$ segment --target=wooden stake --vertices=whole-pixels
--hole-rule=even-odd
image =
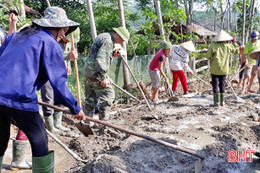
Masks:
[[[75,74],[76,79],[77,91],[77,97],[78,103],[80,106],[81,108],[81,102],[80,89],[80,85],[78,73],[77,60],[78,59],[74,59]],[[72,51],[75,50],[74,39],[73,33],[71,33],[71,39]]]

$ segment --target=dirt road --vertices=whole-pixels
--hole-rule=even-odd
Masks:
[[[258,120],[260,112],[260,97],[256,94],[250,94],[239,95],[246,101],[241,103],[236,100],[229,90],[226,95],[226,105],[223,107],[211,107],[212,101],[212,94],[197,95],[190,97],[181,97],[179,102],[168,102],[164,101],[158,104],[151,106],[156,109],[159,120],[153,119],[150,111],[146,108],[145,103],[143,106],[137,105],[126,111],[121,111],[111,114],[108,122],[136,132],[142,133],[180,146],[190,148],[205,156],[206,158],[203,163],[202,172],[207,173],[245,172],[254,173],[260,172],[260,163],[258,158],[254,157],[252,162],[228,163],[228,151],[233,150],[256,150],[260,151],[259,143],[260,135],[260,126]],[[56,172],[99,173],[109,172],[124,173],[128,172],[133,173],[160,173],[169,172],[184,173],[194,172],[194,168],[197,158],[187,154],[132,136],[110,128],[103,128],[100,130],[95,130],[96,135],[87,137],[82,136],[73,125],[70,120],[65,119],[66,125],[72,129],[69,133],[64,133],[61,135],[57,135],[61,140],[82,158],[90,161],[86,164],[78,163],[69,155],[56,143],[50,140],[50,148],[55,149],[55,168]],[[3,173],[11,172],[6,170],[10,162],[11,154],[10,145],[4,160],[4,168]]]

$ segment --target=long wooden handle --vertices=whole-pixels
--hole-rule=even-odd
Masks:
[[[83,162],[84,163],[88,163],[88,161],[86,160],[84,160],[81,158],[74,152],[70,149],[63,143],[54,135],[49,131],[46,129],[47,134],[55,141],[64,149],[74,158],[79,161]]]
[[[129,134],[145,139],[162,145],[178,150],[186,153],[189,154],[193,155],[201,159],[205,159],[203,158],[205,157],[199,154],[195,151],[191,149],[185,148],[175,145],[171,143],[169,143],[159,139],[156,139],[152,137],[142,134],[138,133],[133,131],[127,130],[124,128],[119,127],[109,123],[86,116],[86,120],[89,121],[95,122],[112,128],[115,129],[119,130],[128,134]],[[44,106],[50,107],[57,110],[62,111],[62,110],[67,112],[67,109],[62,108],[52,105],[42,102],[39,101],[39,105],[40,104]]]
[[[76,79],[77,93],[77,97],[78,103],[81,107],[81,100],[80,89],[80,85],[78,73],[77,59],[74,59],[75,74]],[[72,50],[75,50],[74,39],[73,33],[71,33],[71,40]]]
[[[199,77],[195,74],[193,74],[194,76],[205,84],[212,88],[212,86],[208,83]]]
[[[45,102],[39,101],[38,100],[38,104],[42,106],[48,107],[54,109],[58,111],[61,111],[68,114],[71,114],[70,110],[68,109],[63,108],[49,104]]]
[[[49,0],[46,0],[47,6],[50,7],[51,7]]]
[[[143,91],[140,86],[132,71],[126,61],[123,56],[119,55],[121,56],[121,58],[127,67],[130,72],[132,76],[140,91],[143,97],[144,98],[147,105],[150,111],[152,111],[152,109],[144,93],[143,92]],[[157,119],[156,116],[155,118]]]
[[[245,66],[235,73],[235,74],[231,79],[230,81],[232,82],[232,81],[236,76],[236,75],[244,70],[247,66],[245,64]]]
[[[111,84],[123,92],[127,95],[129,96],[140,103],[141,103],[141,101],[125,90],[119,86],[114,83]]]

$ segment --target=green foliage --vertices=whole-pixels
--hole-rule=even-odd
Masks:
[[[16,11],[14,12],[19,13],[20,11],[21,6],[18,0],[14,0],[7,3],[1,3],[0,6],[0,25],[2,29],[8,30],[9,26],[9,22],[8,21],[9,15],[11,11]],[[30,19],[25,18],[20,16],[18,16],[17,29],[18,29],[28,23],[30,23]]]

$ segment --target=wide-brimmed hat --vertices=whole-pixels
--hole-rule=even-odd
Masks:
[[[120,27],[116,28],[113,28],[114,32],[115,31],[127,44],[130,37],[130,34],[128,30],[129,29],[127,29],[124,27]]]
[[[228,33],[223,30],[219,31],[217,35],[214,37],[213,41],[216,42],[228,41],[233,40],[233,37],[228,34]]]
[[[192,52],[196,51],[196,50],[192,41],[190,40],[191,41],[187,41],[185,42],[180,44],[183,48],[187,50]]]
[[[67,35],[75,30],[80,24],[71,20],[67,18],[66,12],[61,8],[60,7],[56,7],[52,6],[54,7],[49,7],[45,9],[44,13],[44,17],[40,19],[36,19],[32,21],[34,23],[42,27],[49,27],[58,28],[69,27],[69,29],[66,33],[66,35]]]
[[[78,43],[80,40],[80,31],[79,27],[74,31],[72,32],[74,39],[74,43]],[[71,42],[71,34],[69,35],[67,35],[64,39],[65,42]]]
[[[161,42],[161,47],[159,48],[164,49],[171,49],[173,46],[170,41],[165,41]]]
[[[249,57],[255,60],[258,60],[259,58],[260,50],[260,46],[259,48],[252,52],[251,52],[249,56],[251,56]]]

